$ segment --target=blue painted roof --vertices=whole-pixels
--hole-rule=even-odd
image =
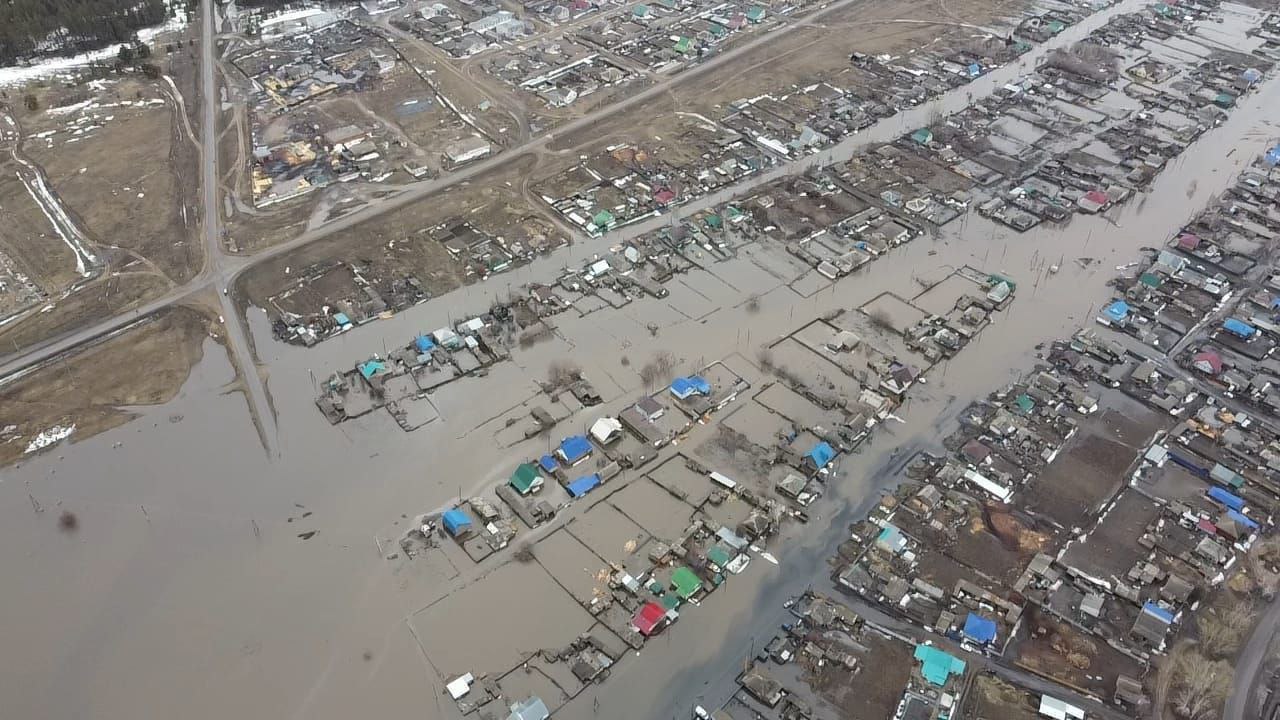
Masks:
[[[553,456],[549,454],[545,454],[538,461],[539,466],[546,472],[553,472],[558,468],[559,464]]]
[[[601,484],[600,478],[598,474],[592,474],[578,478],[568,485],[566,489],[571,497],[580,497]]]
[[[351,323],[349,317],[345,313],[339,312],[333,316],[336,323],[340,326],[347,325]]]
[[[1265,160],[1268,165],[1274,166],[1280,163],[1280,144],[1268,150],[1265,155]]]
[[[996,622],[975,613],[970,612],[966,618],[963,630],[963,634],[969,639],[982,644],[992,643],[996,638],[997,628]]]
[[[1126,302],[1118,300],[1112,303],[1105,308],[1103,312],[1109,320],[1116,322],[1123,321],[1128,315],[1130,308]]]
[[[673,395],[680,399],[686,398],[694,394],[709,395],[711,391],[711,386],[705,379],[694,374],[693,376],[679,377],[672,381],[670,389]]]
[[[1233,510],[1242,510],[1245,504],[1243,499],[1221,487],[1216,486],[1209,489],[1208,493],[1208,497],[1217,502]]]
[[[451,535],[456,535],[462,530],[471,527],[472,523],[471,519],[464,511],[455,508],[447,511],[443,514],[442,521],[445,530]]]
[[[1259,524],[1255,521],[1234,509],[1230,509],[1226,512],[1228,517],[1241,525],[1251,530],[1256,530],[1259,528]]]
[[[1257,332],[1256,328],[1242,321],[1235,318],[1228,318],[1223,324],[1223,328],[1229,332],[1244,337],[1250,337]]]
[[[820,442],[805,456],[813,461],[816,467],[820,469],[826,466],[834,457],[836,453],[832,447],[826,442]]]
[[[560,445],[559,452],[566,462],[574,463],[589,455],[592,451],[592,446],[585,436],[576,435],[565,438]]]
[[[1143,611],[1152,615],[1160,619],[1167,624],[1172,624],[1174,620],[1173,615],[1168,611],[1151,602],[1146,602],[1143,607]]]
[[[381,372],[386,370],[385,364],[377,360],[369,360],[359,365],[359,370],[363,377],[367,379]]]
[[[433,339],[426,335],[420,335],[415,338],[414,343],[415,347],[419,353],[427,353],[435,347],[435,343]]]

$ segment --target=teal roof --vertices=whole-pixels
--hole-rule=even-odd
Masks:
[[[702,582],[688,567],[680,567],[675,570],[672,575],[672,583],[676,592],[681,598],[686,599],[691,597],[702,589]]]
[[[965,662],[935,647],[921,644],[916,646],[914,658],[922,663],[921,674],[930,683],[937,686],[944,686],[951,675],[963,675],[966,667]]]
[[[522,494],[526,494],[530,492],[535,484],[541,478],[535,466],[528,463],[523,463],[517,467],[511,476],[509,482],[511,486]]]
[[[718,546],[713,546],[706,553],[707,559],[718,567],[723,568],[730,562],[731,558],[729,554],[725,549]]]
[[[387,370],[385,364],[377,360],[369,360],[359,365],[359,371],[366,380],[376,375]]]
[[[912,133],[911,139],[917,143],[923,145],[927,144],[933,139],[933,133],[927,128],[921,128]]]
[[[1015,400],[1018,407],[1025,413],[1030,413],[1034,408],[1035,404],[1032,398],[1026,394],[1020,394]]]

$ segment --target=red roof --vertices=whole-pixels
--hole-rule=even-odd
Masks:
[[[1223,362],[1220,356],[1216,352],[1210,351],[1205,351],[1195,354],[1192,359],[1194,364],[1198,365],[1202,363],[1206,364],[1211,370],[1212,374],[1219,374],[1223,368]]]
[[[660,188],[655,194],[654,198],[657,203],[664,205],[668,204],[675,199],[676,195],[673,191],[668,188]]]
[[[1184,233],[1178,237],[1177,242],[1179,248],[1186,250],[1193,250],[1197,248],[1201,242],[1197,235],[1189,233]]]
[[[1216,534],[1217,530],[1216,526],[1212,522],[1207,519],[1201,519],[1197,524],[1197,528],[1206,533],[1211,534]]]
[[[1109,201],[1108,195],[1099,190],[1091,190],[1085,194],[1086,199],[1090,200],[1090,201],[1099,205],[1106,205]]]
[[[632,620],[632,625],[643,635],[648,636],[653,634],[666,615],[665,610],[657,603],[652,601],[647,603],[638,610]]]

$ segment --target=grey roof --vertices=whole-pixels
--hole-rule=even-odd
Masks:
[[[512,706],[511,713],[506,720],[547,720],[549,713],[543,701],[538,696],[534,696],[523,702]]]

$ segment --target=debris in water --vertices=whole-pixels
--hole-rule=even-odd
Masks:
[[[44,448],[53,445],[71,435],[75,428],[75,424],[67,426],[55,426],[39,433],[30,442],[25,451],[27,454]]]
[[[61,531],[68,533],[73,533],[78,530],[79,525],[78,516],[70,510],[64,510],[60,515],[58,521],[58,526]]]
[[[297,537],[304,540],[308,540],[315,536],[318,531],[309,531],[302,533],[298,534]]]

